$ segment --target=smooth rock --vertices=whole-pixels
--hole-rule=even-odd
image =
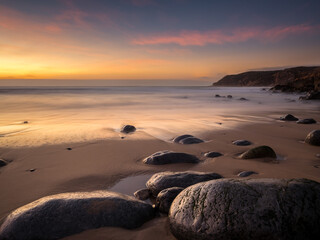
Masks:
[[[320,130],[315,130],[311,132],[307,135],[307,136],[305,140],[305,142],[311,144],[309,145],[313,145],[320,146]]]
[[[232,144],[239,146],[247,146],[253,144],[249,141],[245,140],[237,140],[232,142],[234,143]]]
[[[241,98],[238,100],[244,101],[248,101],[248,99],[241,97],[243,98]]]
[[[190,154],[178,152],[169,151],[167,150],[163,150],[165,151],[160,151],[155,153],[148,157],[143,160],[144,164],[160,165],[164,164],[181,163],[198,163],[199,161],[199,159],[195,156]]]
[[[178,142],[181,144],[196,144],[204,142],[204,141],[198,138],[194,137],[186,137],[188,138],[184,138]]]
[[[201,182],[216,179],[222,178],[222,176],[216,173],[209,173],[192,171],[178,172],[173,172],[165,171],[167,172],[162,172],[154,174],[147,182],[146,185],[148,189],[152,192],[153,196],[157,196],[159,192],[165,189],[173,187],[180,187],[185,188],[191,185]]]
[[[237,176],[242,177],[247,177],[253,174],[258,174],[256,172],[252,171],[244,171],[240,172]]]
[[[227,98],[233,98],[233,96],[231,95],[227,95]]]
[[[181,135],[174,138],[173,141],[175,143],[179,143],[182,139],[190,137],[194,137],[192,135],[186,134],[185,135]]]
[[[320,91],[310,91],[312,92],[308,92],[306,96],[302,96],[298,99],[303,100],[319,100],[320,98]]]
[[[171,206],[169,213],[169,220],[171,231],[178,240],[206,240],[213,239],[217,240],[232,239],[257,239],[261,240],[318,239],[320,235],[320,184],[311,180],[301,179],[293,179],[289,180],[279,179],[223,179],[196,184],[189,187],[184,190],[176,197]]]
[[[282,117],[280,117],[280,120],[285,121],[298,121],[299,119],[294,116],[290,114],[288,114]]]
[[[21,240],[46,239],[57,239],[90,229],[104,227],[120,227],[130,229],[136,228],[140,226],[145,222],[153,218],[155,214],[151,205],[122,194],[105,191],[99,191],[95,192],[86,192],[66,193],[45,197],[22,207],[14,211],[7,217],[0,230],[0,239]]]
[[[208,152],[203,155],[208,158],[213,158],[217,157],[222,156],[222,154],[218,152]]]
[[[171,205],[176,196],[185,188],[177,187],[173,187],[171,188],[165,189],[159,192],[156,199],[156,207],[158,207],[160,212],[167,213],[168,213]]]
[[[0,159],[0,167],[6,166],[7,165],[7,161],[3,160],[5,159]]]
[[[121,128],[121,132],[123,133],[127,133],[125,134],[131,133],[136,131],[136,128],[134,126],[130,125],[125,125]]]
[[[240,158],[245,159],[263,158],[275,158],[277,157],[276,154],[272,148],[268,146],[260,146],[253,148],[247,151],[240,155]]]
[[[151,194],[149,190],[150,189],[144,188],[146,189],[141,189],[136,191],[135,193],[134,191],[134,195],[137,199],[141,200],[145,200],[149,198]]]
[[[298,124],[313,124],[317,123],[314,119],[310,118],[312,119],[302,119],[297,121]]]
[[[218,94],[215,95],[216,98],[220,98],[221,96]]]

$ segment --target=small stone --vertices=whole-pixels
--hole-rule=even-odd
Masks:
[[[181,135],[174,138],[173,141],[175,143],[179,143],[182,139],[190,137],[194,137],[193,136],[188,134],[183,134],[185,135]]]
[[[134,194],[135,197],[140,200],[146,200],[150,197],[151,193],[150,193],[149,189],[145,188],[146,189],[141,189],[136,191]]]
[[[234,143],[232,144],[239,146],[247,146],[252,144],[250,141],[246,140],[237,140],[232,142]]]
[[[164,213],[168,213],[171,205],[173,201],[176,197],[184,188],[178,187],[171,187],[173,188],[168,188],[161,191],[160,191],[158,195],[157,195],[155,207],[159,208],[159,211]]]
[[[24,121],[23,124],[28,124],[29,122],[28,121]]]
[[[243,98],[241,98],[238,100],[244,101],[248,101],[248,99],[241,97]]]
[[[121,130],[121,132],[125,133],[128,134],[126,133],[131,133],[136,131],[136,128],[134,126],[130,125],[124,125]]]
[[[275,158],[277,157],[276,154],[272,148],[268,146],[259,146],[254,148],[253,148],[247,151],[240,155],[240,158],[242,159],[246,159],[263,158]]]
[[[297,121],[298,124],[313,124],[317,123],[314,119],[310,118],[311,119],[302,119]]]
[[[230,99],[234,97],[231,95],[227,95],[227,98],[231,98]]]
[[[67,148],[66,149],[70,151],[71,150],[73,149],[69,147]]]
[[[310,144],[311,145],[320,146],[320,130],[315,130],[311,132],[307,135],[307,136],[305,140],[305,142]]]
[[[34,168],[30,169],[29,169],[26,171],[33,172],[37,170]]]
[[[249,176],[253,174],[258,174],[256,172],[252,171],[242,171],[244,172],[240,172],[237,176],[241,177],[245,177]]]
[[[298,121],[299,119],[294,116],[290,114],[288,114],[282,117],[280,117],[280,120],[285,121]]]
[[[222,154],[218,152],[208,152],[203,155],[208,158],[213,158],[217,157],[222,156]]]
[[[186,137],[188,138],[184,138],[178,142],[181,144],[196,144],[204,142],[203,140],[195,137]]]
[[[147,164],[158,165],[176,163],[198,163],[199,161],[199,159],[195,156],[190,154],[178,152],[169,151],[167,150],[163,150],[165,151],[160,151],[153,154],[143,160],[144,163]]]
[[[0,167],[6,166],[7,165],[7,161],[3,160],[5,159],[0,159]]]
[[[215,95],[216,98],[220,98],[221,96],[218,94]]]
[[[319,158],[320,158],[320,154],[316,154],[316,157]]]

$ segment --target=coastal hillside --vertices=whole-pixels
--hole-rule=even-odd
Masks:
[[[251,71],[233,75],[227,75],[217,82],[212,84],[215,86],[273,86],[271,87],[277,86],[279,90],[290,91],[307,91],[318,90],[319,92],[320,86],[320,67],[295,67],[282,70],[266,71]]]

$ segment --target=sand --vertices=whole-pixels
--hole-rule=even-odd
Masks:
[[[298,124],[294,122],[283,122],[276,119],[287,113],[285,112],[267,113],[272,121],[250,123],[231,129],[225,129],[218,131],[204,132],[198,136],[206,140],[205,144],[183,145],[177,144],[152,137],[141,130],[124,138],[65,144],[37,146],[38,147],[0,148],[0,157],[13,162],[0,169],[0,215],[1,223],[12,210],[37,199],[48,195],[65,192],[82,191],[89,191],[101,189],[108,189],[122,179],[128,176],[153,173],[166,170],[175,171],[189,170],[219,173],[225,177],[235,177],[241,171],[248,170],[258,172],[251,178],[305,178],[320,181],[320,159],[315,155],[320,153],[320,147],[308,145],[302,141],[311,130],[320,129],[319,123],[310,125]],[[166,217],[159,217],[134,230],[128,230],[117,228],[103,228],[90,230],[64,239],[169,239],[175,239],[170,233]],[[159,150],[180,151],[196,155],[204,161],[199,164],[173,164],[158,166],[146,165],[141,162],[143,158]],[[279,163],[270,163],[254,160],[243,160],[236,158],[239,154],[255,146],[267,145],[273,148],[279,156]],[[320,122],[318,111],[305,110],[297,112],[289,112],[299,117],[313,118]],[[223,156],[211,159],[203,157],[203,152],[214,151],[221,152]],[[254,143],[250,146],[235,146],[231,142],[238,139],[245,139]],[[33,172],[27,171],[34,168]],[[188,128],[184,133],[188,134]],[[67,150],[70,146],[71,150]]]

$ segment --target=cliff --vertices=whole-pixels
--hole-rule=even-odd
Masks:
[[[272,86],[275,90],[288,91],[307,91],[320,90],[320,67],[296,67],[282,70],[270,71],[254,71],[246,72],[234,75],[227,75],[217,82],[212,85],[214,86]]]

